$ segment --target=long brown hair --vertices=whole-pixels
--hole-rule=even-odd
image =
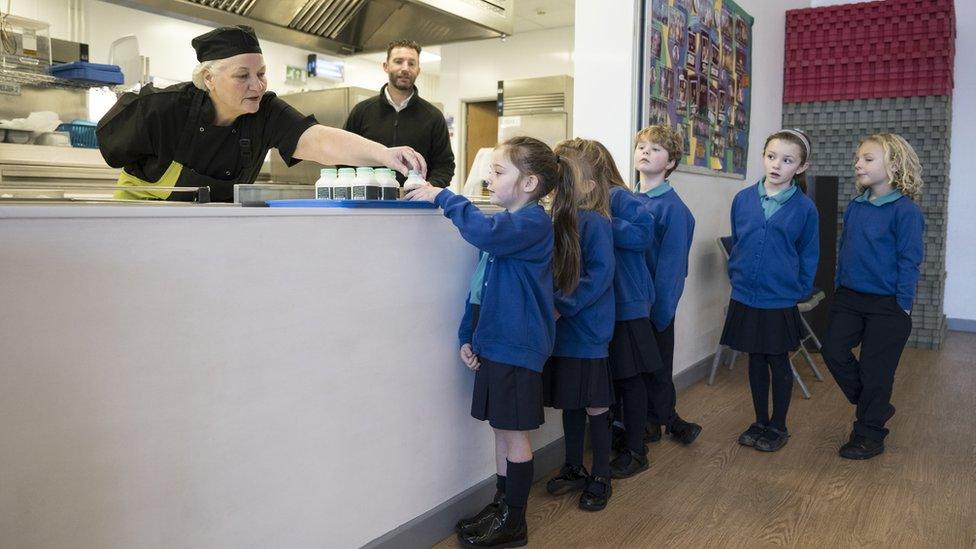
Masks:
[[[510,139],[499,145],[522,176],[535,175],[539,181],[532,196],[536,200],[556,191],[551,211],[554,228],[554,251],[552,264],[555,286],[565,294],[572,293],[578,285],[581,271],[581,254],[577,222],[578,199],[577,195],[578,181],[582,181],[579,164],[571,158],[558,155],[544,143],[535,138],[520,136]]]
[[[800,165],[807,164],[812,153],[809,135],[798,129],[783,129],[770,135],[765,142],[763,149],[764,156],[767,147],[772,140],[782,140],[794,144],[800,149],[801,153]],[[807,188],[806,174],[809,168],[803,172],[795,175],[797,185],[805,195]]]
[[[585,193],[578,191],[577,202],[579,208],[593,210],[606,218],[610,218],[609,195],[609,184],[615,185],[627,188],[608,150],[598,141],[579,138],[575,138],[558,143],[554,149],[557,154],[571,158],[578,165],[580,172],[580,183],[591,181],[595,184],[589,192]]]

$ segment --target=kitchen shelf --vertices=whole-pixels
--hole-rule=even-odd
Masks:
[[[104,83],[69,80],[60,78],[50,75],[31,71],[0,67],[0,84],[7,83],[40,87],[48,87],[74,89],[83,89],[105,87],[113,88],[114,86]]]

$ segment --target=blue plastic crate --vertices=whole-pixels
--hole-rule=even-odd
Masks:
[[[286,199],[282,200],[267,200],[268,207],[295,207],[318,208],[385,208],[408,209],[433,209],[438,207],[434,204],[429,202],[396,200],[334,200],[312,199]]]
[[[70,136],[71,146],[79,148],[98,148],[98,144],[96,134],[96,124],[92,122],[77,120],[70,123],[64,123],[58,126],[57,131],[67,131]]]
[[[50,73],[54,76],[65,79],[82,81],[105,84],[122,84],[124,80],[123,75],[118,66],[114,65],[98,64],[78,61],[76,62],[54,66],[50,68]]]

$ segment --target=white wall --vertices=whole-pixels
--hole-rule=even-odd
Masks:
[[[969,329],[973,329],[976,317],[976,250],[971,241],[976,231],[976,186],[972,181],[972,169],[960,159],[951,158],[948,216],[946,262],[947,277],[943,311],[951,319],[968,319]],[[957,26],[956,53],[954,72],[955,84],[952,102],[951,150],[964,155],[971,155],[976,138],[976,94],[971,90],[976,89],[976,66],[969,62],[968,53],[976,51],[976,3],[969,1],[955,2]]]
[[[445,45],[441,46],[440,99],[444,105],[445,115],[455,117],[455,128],[450,137],[458,168],[454,177],[457,182],[461,153],[460,132],[462,100],[474,100],[495,99],[499,80],[574,74],[572,55],[573,49],[573,26],[518,34],[507,38],[504,42],[499,39],[484,40]]]
[[[972,277],[976,270],[976,247],[971,244],[972,235],[976,234],[976,216],[971,215],[976,209],[976,186],[971,183],[972,175],[968,165],[951,159],[946,252],[946,266],[947,276],[944,300],[944,312],[949,319],[956,319],[957,323],[950,321],[950,327],[965,325],[971,330],[976,326],[976,278]],[[956,1],[955,6],[957,31],[954,73],[955,85],[952,98],[951,150],[964,154],[971,154],[976,137],[976,96],[971,92],[976,86],[976,66],[969,62],[967,53],[976,50],[976,1]],[[834,0],[812,0],[813,7],[849,3],[853,2]]]
[[[756,181],[762,175],[761,148],[766,136],[780,127],[782,107],[785,10],[809,7],[809,0],[786,0],[775,2],[760,0],[738,0],[739,5],[754,17],[752,61],[753,85],[749,156],[746,181],[679,172],[670,177],[673,185],[692,211],[697,223],[690,261],[690,272],[676,318],[675,373],[680,372],[713,353],[721,333],[729,291],[724,259],[718,249],[715,238],[730,233],[729,213],[732,197],[745,185]],[[632,74],[635,7],[637,0],[619,0],[610,4],[599,0],[576,0],[576,20],[588,23],[576,26],[574,130],[577,135],[600,140],[611,150],[623,174],[630,174],[633,133],[631,111],[637,88],[637,76]]]

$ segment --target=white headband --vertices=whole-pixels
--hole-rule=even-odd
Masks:
[[[810,153],[811,149],[810,144],[806,136],[801,132],[795,129],[783,129],[782,132],[788,133],[795,136],[799,138],[805,147],[806,157],[809,158]]]

